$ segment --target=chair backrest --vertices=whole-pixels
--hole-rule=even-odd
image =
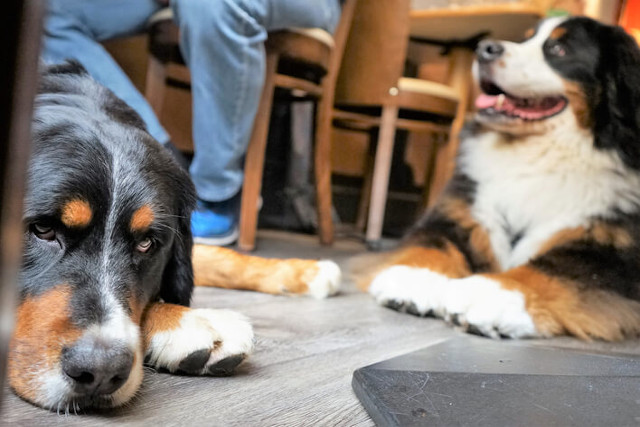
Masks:
[[[349,35],[357,5],[359,3],[365,2],[371,0],[344,0],[342,7],[341,16],[333,36],[334,42],[334,46],[331,57],[325,80],[328,86],[329,91],[333,92],[335,87],[337,76],[344,56],[344,52]]]
[[[383,105],[390,96],[390,88],[395,87],[403,71],[409,38],[409,26],[410,0],[360,0],[356,6],[345,49],[336,86],[335,102],[339,105],[353,105],[376,106]]]

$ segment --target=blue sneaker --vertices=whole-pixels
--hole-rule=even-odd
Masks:
[[[191,228],[195,243],[218,246],[223,246],[232,244],[238,239],[238,203],[239,197],[236,196],[229,200],[220,202],[209,202],[198,200],[196,209],[193,213],[191,219]]]

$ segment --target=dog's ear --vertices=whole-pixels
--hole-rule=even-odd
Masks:
[[[640,50],[635,40],[620,27],[602,26],[599,32],[600,54],[596,75],[601,86],[599,100],[594,111],[594,130],[596,147],[616,150],[628,166],[635,168],[640,168],[640,109],[638,103],[640,99]]]
[[[171,169],[174,173],[170,173],[178,199],[178,222],[171,255],[163,274],[160,296],[165,302],[188,306],[194,286],[193,279],[192,256],[193,240],[191,232],[191,214],[195,206],[195,191],[193,185],[186,172],[180,168],[174,160],[170,159],[172,163]]]

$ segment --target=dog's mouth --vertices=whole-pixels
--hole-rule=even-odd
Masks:
[[[550,96],[530,98],[522,98],[516,97],[507,93],[494,83],[488,80],[484,80],[480,82],[480,87],[483,93],[476,99],[475,104],[479,114],[490,116],[499,116],[520,119],[526,121],[538,121],[547,119],[558,114],[564,110],[568,103],[567,99],[562,96]]]

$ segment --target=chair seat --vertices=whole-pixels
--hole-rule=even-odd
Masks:
[[[396,104],[399,108],[421,112],[426,112],[440,116],[453,118],[456,114],[459,98],[457,92],[451,88],[435,82],[412,78],[403,78],[398,79],[397,89],[398,89]]]
[[[286,31],[303,35],[314,39],[326,45],[327,47],[332,48],[335,46],[335,42],[333,36],[328,32],[320,28],[288,28]]]
[[[161,9],[152,15],[147,21],[147,28],[149,28],[158,22],[172,20],[174,16],[173,11],[169,6],[165,8]]]
[[[298,62],[312,64],[323,71],[318,74],[323,75],[328,66],[331,51],[334,47],[334,40],[331,34],[321,28],[299,28],[295,27],[268,33],[267,49],[276,49],[283,58]],[[164,8],[152,15],[147,22],[149,30],[149,52],[162,63],[176,63],[185,65],[179,47],[179,28],[173,21],[174,14],[171,8]]]

